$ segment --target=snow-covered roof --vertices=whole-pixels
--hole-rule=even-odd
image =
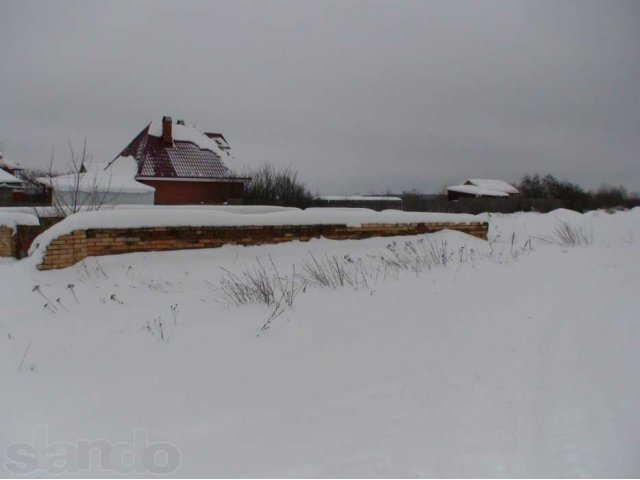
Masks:
[[[22,184],[22,181],[20,179],[0,168],[0,184],[6,184],[14,186],[17,184]]]
[[[59,191],[75,191],[77,186],[78,191],[87,193],[96,192],[129,193],[145,193],[155,191],[153,187],[140,183],[135,180],[135,176],[138,168],[136,160],[132,157],[120,157],[117,162],[114,162],[107,166],[100,164],[94,164],[89,167],[86,173],[63,175],[51,178],[39,178],[37,181]]]
[[[204,133],[195,127],[181,122],[175,122],[168,118],[162,122],[152,122],[136,136],[120,155],[134,157],[138,163],[137,177],[160,179],[169,178],[196,179],[231,179],[230,171],[222,160],[233,160],[228,143],[222,134],[214,133]],[[164,142],[162,136],[163,124],[166,120],[171,122],[171,142]],[[119,161],[119,156],[111,163]]]
[[[230,155],[230,152],[226,151],[227,150],[231,149],[228,143],[223,135],[219,133],[205,132],[204,134],[209,138],[213,140],[217,143],[221,150],[225,151],[226,155]]]
[[[0,226],[4,226],[9,227],[15,230],[17,225],[39,225],[39,221],[36,215],[19,212],[4,211],[0,211]]]
[[[367,201],[371,202],[386,201],[402,201],[401,197],[389,196],[372,196],[350,195],[345,195],[343,196],[321,196],[315,197],[319,200],[332,201]]]
[[[23,170],[23,168],[20,164],[20,163],[9,159],[2,153],[0,151],[0,169],[4,168],[14,170]]]
[[[223,157],[223,153],[218,142],[214,139],[209,137],[194,126],[191,125],[181,124],[174,121],[172,124],[172,136],[174,141],[179,141],[190,142],[202,149],[209,150]],[[148,135],[160,138],[162,135],[162,122],[152,122],[149,126]],[[228,154],[224,153],[225,157]]]
[[[519,192],[515,187],[508,183],[502,180],[496,179],[469,179],[464,182],[464,185],[472,185],[486,189],[501,192],[508,194],[518,194]]]
[[[445,190],[449,191],[461,193],[478,196],[493,197],[509,197],[508,193],[504,192],[481,187],[473,185],[453,185],[455,186],[450,186]]]

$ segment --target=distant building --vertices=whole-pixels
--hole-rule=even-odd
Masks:
[[[5,156],[3,152],[0,151],[0,169],[1,169],[15,176],[18,172],[25,169],[19,163],[10,159]]]
[[[137,163],[136,180],[155,189],[155,204],[220,204],[232,199],[242,197],[247,178],[234,177],[224,162],[233,161],[229,145],[221,133],[204,133],[180,120],[176,122],[165,116],[161,123],[153,122],[143,129],[110,165],[117,163],[122,157],[133,157]]]
[[[69,208],[73,210],[104,205],[153,205],[155,189],[134,179],[138,169],[136,160],[130,157],[121,157],[118,162],[108,166],[104,165],[90,165],[79,173],[74,173],[52,177],[38,178],[38,183],[44,185],[51,194],[51,201],[53,205]]]
[[[366,208],[378,211],[389,209],[403,210],[402,198],[393,196],[371,196],[349,195],[347,196],[319,196],[314,199],[313,205],[317,207],[352,208]]]
[[[519,191],[512,185],[502,180],[494,179],[468,179],[463,184],[446,187],[448,200],[455,200],[466,197],[505,198],[519,194]]]
[[[2,152],[0,152],[0,205],[13,205],[22,202],[25,194],[24,183],[17,177],[14,175],[23,168],[16,162],[13,162],[6,158]]]

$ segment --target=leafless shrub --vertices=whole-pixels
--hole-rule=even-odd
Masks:
[[[259,331],[264,332],[270,328],[272,321],[282,315],[287,306],[291,307],[299,292],[306,292],[307,287],[337,288],[351,288],[357,291],[367,291],[372,295],[381,280],[398,277],[404,272],[411,272],[417,275],[428,271],[437,266],[445,267],[451,264],[461,265],[475,261],[479,254],[473,249],[462,246],[455,250],[450,247],[446,240],[436,241],[420,238],[416,241],[407,241],[400,245],[395,242],[388,244],[384,252],[355,259],[348,255],[341,256],[325,254],[322,258],[310,253],[308,257],[302,260],[300,274],[293,265],[291,274],[287,276],[280,275],[273,261],[266,266],[259,260],[249,269],[239,274],[223,269],[226,274],[222,280],[220,290],[223,298],[228,303],[235,305],[260,303],[273,307],[272,312]],[[516,241],[513,237],[511,248],[511,262],[523,252],[531,248],[530,240],[526,242],[520,251],[516,246]],[[485,258],[503,263],[504,259],[502,253],[496,254],[492,244]]]
[[[263,324],[260,329],[258,336],[263,333],[270,329],[273,321],[284,313],[285,309],[281,302],[278,302],[270,315]]]
[[[44,306],[49,306],[53,303],[52,302],[44,293],[41,289],[40,285],[36,285],[32,288],[32,292],[33,292],[39,295],[47,302]],[[55,307],[51,307],[54,311],[55,311]]]
[[[275,287],[264,265],[258,260],[256,264],[249,270],[244,272],[239,276],[223,268],[226,275],[221,282],[221,287],[223,292],[232,303],[239,305],[249,303],[263,303],[267,305],[273,304],[275,300]]]
[[[436,265],[445,265],[454,258],[454,252],[450,250],[446,241],[434,242],[436,241],[429,241],[425,242],[424,239],[419,239],[417,244],[411,241],[406,241],[403,246],[399,246],[394,242],[388,245],[387,248],[389,255],[381,257],[381,261],[387,266],[397,270],[408,270],[418,273],[429,270]]]
[[[174,321],[174,326],[178,326],[177,325],[178,304],[174,304],[170,306],[170,308],[171,314]]]
[[[66,289],[70,291],[77,304],[81,304],[80,303],[77,296],[75,292],[75,285],[70,283],[69,283],[66,288]]]
[[[225,275],[221,281],[221,292],[227,302],[236,305],[240,305],[252,303],[260,303],[270,306],[284,302],[287,306],[292,306],[295,298],[300,291],[306,284],[297,274],[293,265],[291,275],[282,276],[270,257],[270,266],[266,266],[258,259],[251,269],[245,271],[241,274],[237,275],[223,268]]]
[[[335,288],[342,287],[354,283],[350,273],[346,267],[346,260],[335,255],[327,255],[323,258],[317,258],[312,254],[310,254],[310,259],[305,259],[302,264],[303,274],[310,284],[324,287]]]
[[[589,245],[593,243],[593,234],[592,230],[578,225],[572,225],[567,222],[561,222],[555,229],[553,234],[542,237],[539,238],[546,243],[564,246],[574,246]]]
[[[370,257],[366,259],[360,258],[353,259],[348,255],[346,255],[342,258],[350,265],[352,272],[350,276],[351,280],[349,284],[354,290],[366,290],[373,294],[373,288],[377,283],[383,270],[383,268],[378,264]]]
[[[150,334],[158,339],[166,344],[170,340],[170,336],[167,330],[167,326],[162,316],[159,316],[150,321],[145,322],[143,329],[150,333]]]
[[[81,282],[89,281],[94,279],[98,280],[102,278],[108,279],[108,275],[102,266],[99,260],[95,259],[94,258],[91,262],[90,259],[86,259],[74,265],[75,272]]]
[[[364,290],[372,293],[380,280],[409,270],[417,274],[431,269],[434,265],[446,265],[450,262],[456,260],[455,252],[450,249],[446,241],[436,242],[420,240],[416,243],[409,241],[400,247],[395,243],[388,244],[385,254],[367,256],[366,258],[353,258],[349,256],[327,255],[320,257],[311,254],[302,261],[301,272],[297,273],[294,264],[291,275],[281,276],[271,258],[268,267],[259,260],[249,269],[239,274],[223,269],[225,275],[221,281],[220,290],[223,298],[228,303],[235,305],[258,303],[276,307],[274,312],[278,312],[281,305],[292,306],[297,295],[309,286],[335,289],[349,287],[357,291]],[[461,263],[465,263],[475,258],[475,252],[461,248],[456,259]]]
[[[332,255],[325,255],[324,258],[318,258],[310,253],[310,258],[303,260],[301,277],[310,285],[335,289],[341,287],[350,286],[355,290],[368,289],[377,282],[381,272],[381,266],[375,263],[375,257],[367,259],[358,258],[354,259],[347,255],[342,256]]]

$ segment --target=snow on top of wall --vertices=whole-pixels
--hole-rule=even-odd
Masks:
[[[470,184],[490,190],[492,190],[509,194],[515,194],[520,193],[515,187],[508,183],[502,180],[496,179],[469,179],[465,181],[465,184]]]
[[[333,195],[334,196],[321,196],[315,197],[320,200],[331,201],[378,201],[402,201],[401,197],[391,196],[372,196],[350,195],[337,196]]]
[[[502,197],[506,197],[509,195],[504,192],[481,187],[473,185],[457,185],[453,186],[449,186],[446,190],[455,192],[462,193],[479,196]]]
[[[225,211],[236,214],[252,214],[291,211],[293,210],[298,211],[299,209],[291,207],[287,207],[255,205],[172,205],[170,209],[209,210]],[[32,214],[34,211],[38,217],[56,217],[60,216],[59,207],[48,206],[30,207],[25,206],[17,207],[0,207],[0,212],[9,213],[23,213]],[[165,209],[169,207],[161,205],[121,204],[112,205],[110,204],[101,206],[101,210],[124,209]],[[90,205],[80,207],[80,211],[87,210],[95,210],[95,206]]]
[[[21,184],[22,182],[20,179],[0,168],[0,184],[4,183],[11,184]]]
[[[196,145],[201,149],[206,149],[211,151],[223,158],[223,153],[216,141],[210,138],[194,126],[177,124],[174,120],[172,124],[172,137],[174,141],[183,141],[190,142]],[[155,137],[162,137],[162,122],[152,122],[149,126],[148,134]]]
[[[129,193],[146,193],[156,191],[153,187],[137,182],[134,178],[137,172],[137,163],[135,159],[130,157],[120,157],[117,162],[113,162],[107,169],[107,165],[97,164],[91,165],[86,173],[79,174],[79,184],[76,174],[71,174],[63,175],[51,178],[39,178],[37,182],[50,186],[59,191],[74,191],[77,187],[79,191],[87,193],[96,192]]]
[[[363,224],[378,223],[403,223],[430,222],[467,223],[480,221],[479,216],[459,214],[414,212],[405,212],[397,210],[386,210],[381,212],[365,209],[347,209],[315,208],[304,210],[295,209],[265,213],[253,213],[237,214],[219,210],[162,207],[151,209],[117,209],[82,212],[71,215],[44,232],[35,239],[29,251],[29,255],[43,255],[49,243],[57,237],[79,230],[97,228],[124,228],[209,226],[296,225],[337,224],[357,227]]]
[[[35,215],[19,212],[8,212],[0,211],[0,226],[9,227],[15,231],[17,225],[39,225],[39,220]]]

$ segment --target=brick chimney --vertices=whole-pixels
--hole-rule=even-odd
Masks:
[[[162,120],[162,141],[163,145],[169,146],[173,146],[172,127],[172,118],[168,116],[164,116]]]

